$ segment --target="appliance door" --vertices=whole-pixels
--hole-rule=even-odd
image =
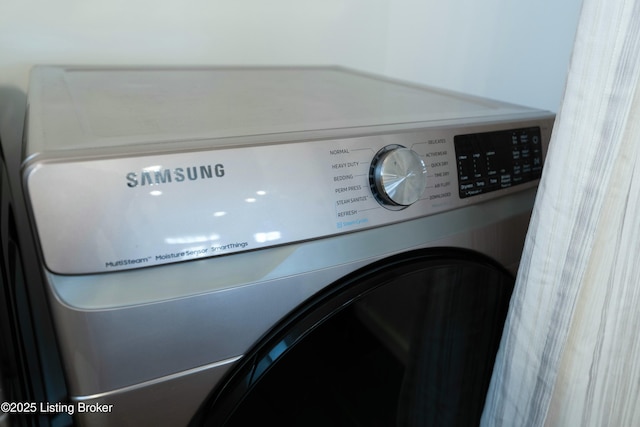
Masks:
[[[513,276],[493,261],[478,253],[457,249],[428,249],[401,254],[373,264],[335,283],[293,312],[255,346],[205,402],[191,425],[232,426],[263,425],[296,426],[450,426],[478,425],[490,379],[514,283]]]

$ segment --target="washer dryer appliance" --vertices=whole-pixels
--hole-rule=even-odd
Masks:
[[[550,113],[332,67],[105,68],[41,66],[32,70],[26,112],[13,108],[13,118],[3,123],[2,211],[2,353],[3,389],[11,423],[51,425],[249,425],[271,421],[278,425],[459,425],[476,423],[482,407],[554,118]]]

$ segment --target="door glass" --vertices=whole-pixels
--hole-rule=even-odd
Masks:
[[[345,283],[311,310],[315,315],[300,316],[290,321],[292,332],[285,332],[257,357],[243,383],[246,389],[224,426],[267,425],[292,426],[419,426],[478,425],[513,286],[513,278],[504,271],[486,262],[433,259],[428,258],[395,264],[374,270]]]

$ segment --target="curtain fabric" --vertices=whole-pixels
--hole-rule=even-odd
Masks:
[[[514,292],[482,419],[482,426],[640,426],[640,156],[640,0],[584,0],[563,102],[557,117]]]

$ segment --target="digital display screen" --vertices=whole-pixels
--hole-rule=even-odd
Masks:
[[[456,154],[460,199],[497,190],[539,179],[542,172],[542,149],[540,127],[531,127],[518,129],[461,135],[454,136],[454,143]]]

